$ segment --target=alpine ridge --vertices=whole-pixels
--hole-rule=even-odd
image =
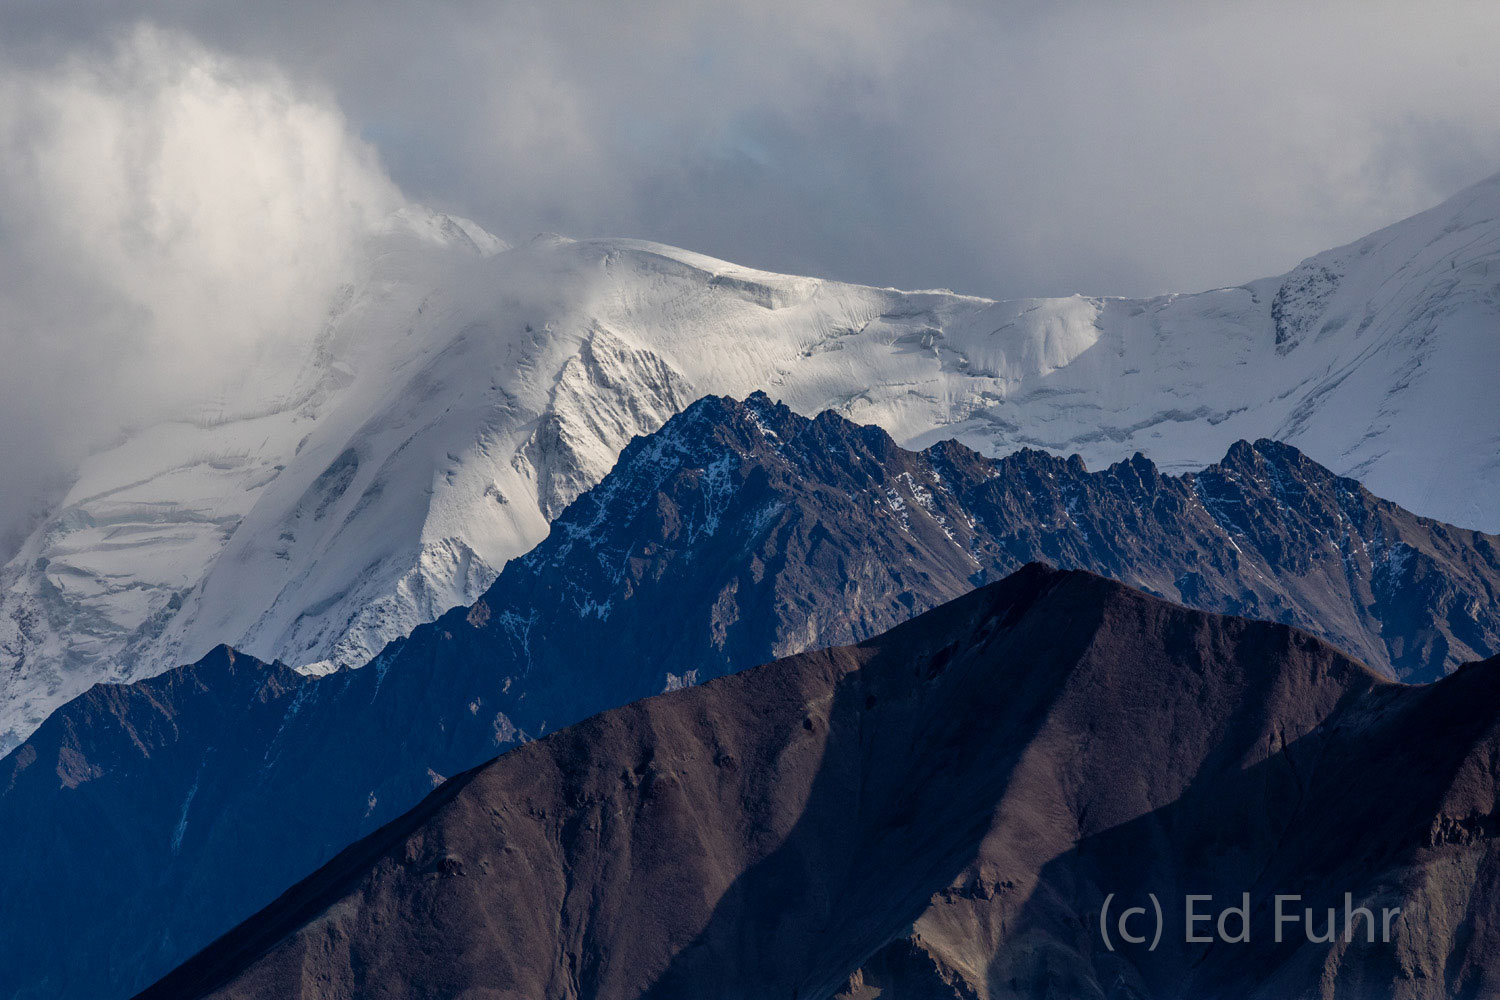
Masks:
[[[409,209],[372,241],[364,276],[331,305],[326,329],[310,332],[305,356],[257,373],[216,405],[140,431],[92,458],[0,573],[0,749],[19,743],[53,708],[100,680],[135,680],[196,659],[220,642],[312,673],[366,662],[388,642],[483,593],[502,566],[539,542],[567,503],[606,474],[625,445],[701,395],[769,390],[804,415],[830,408],[917,448],[952,437],[991,457],[1027,447],[1080,456],[1098,468],[1140,452],[1172,474],[1203,468],[1237,440],[1279,439],[1417,513],[1467,527],[1500,531],[1500,431],[1488,374],[1500,369],[1500,177],[1353,244],[1312,257],[1287,275],[1197,294],[1137,300],[1081,297],[998,302],[943,292],[902,292],[766,273],[657,244],[543,236],[509,249],[471,223]]]
[[[99,685],[61,709],[0,764],[0,837],[24,863],[0,869],[0,896],[34,901],[0,927],[0,995],[118,998],[144,986],[349,844],[410,808],[442,780],[598,711],[809,649],[863,640],[1038,558],[1096,571],[1206,609],[1274,617],[1315,630],[1388,674],[1430,680],[1500,649],[1500,563],[1494,538],[1416,517],[1275,442],[1238,443],[1212,468],[1176,478],[1138,457],[1092,473],[1079,461],[1027,450],[994,461],[952,441],[911,453],[877,427],[859,426],[829,411],[809,420],[759,393],[744,401],[708,396],[626,448],[613,471],[557,518],[546,541],[507,567],[480,599],[388,646],[368,667],[315,678],[222,649],[201,663],[127,686]]]
[[[862,644],[809,653],[605,713],[453,778],[410,813],[354,846],[144,994],[139,1000],[342,1000],[428,996],[611,998],[1031,998],[1079,996],[1138,1000],[1373,997],[1436,1000],[1493,993],[1500,894],[1494,831],[1500,659],[1468,667],[1428,688],[1391,684],[1314,638],[1284,626],[1193,612],[1089,574],[1031,566]],[[1322,925],[1279,937],[1269,927],[1274,895],[1294,894],[1318,915],[1352,897],[1391,930],[1321,941]],[[1109,895],[1143,902],[1148,891],[1167,901],[1160,948],[1105,943],[1097,922]],[[1181,902],[1189,893],[1243,904],[1256,930],[1242,943],[1193,942]]]

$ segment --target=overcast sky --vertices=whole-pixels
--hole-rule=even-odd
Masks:
[[[746,3],[367,3],[177,0],[3,0],[0,4],[0,479],[0,549],[24,493],[86,450],[242,364],[248,344],[313,332],[364,228],[395,206],[413,200],[471,217],[512,242],[542,231],[651,238],[763,268],[909,288],[943,287],[988,296],[1185,292],[1283,272],[1306,256],[1416,212],[1500,168],[1500,3],[925,3],[768,0]]]
[[[1419,210],[1500,169],[1500,5],[1493,3],[928,3],[759,0],[751,3],[244,3],[9,0],[0,19],[9,59],[41,67],[76,54],[101,52],[139,21],[183,31],[214,51],[265,62],[310,98],[335,106],[408,196],[467,214],[512,240],[539,231],[654,238],[762,267],[907,287],[944,286],[975,294],[1140,293],[1197,289],[1284,271],[1303,257]]]

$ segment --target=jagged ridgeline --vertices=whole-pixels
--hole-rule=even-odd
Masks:
[[[62,709],[0,765],[0,837],[23,863],[0,871],[0,894],[37,901],[0,933],[0,991],[44,988],[51,996],[122,997],[160,975],[349,844],[414,805],[441,780],[607,707],[809,649],[865,639],[1034,560],[1090,570],[1200,608],[1273,618],[1310,629],[1382,674],[1428,680],[1497,650],[1497,552],[1494,538],[1417,517],[1271,441],[1235,445],[1221,463],[1189,476],[1166,476],[1141,457],[1090,473],[1082,462],[1028,450],[994,461],[953,442],[911,452],[884,432],[829,413],[808,419],[758,393],[745,401],[709,396],[626,448],[613,472],[562,512],[544,543],[508,565],[482,598],[391,644],[367,667],[312,679],[223,650],[202,663],[130,686],[100,686]]]

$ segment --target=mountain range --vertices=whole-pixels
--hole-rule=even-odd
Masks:
[[[451,779],[408,814],[359,842],[151,989],[139,1000],[452,997],[661,998],[1106,998],[1110,1000],[1485,997],[1500,988],[1491,957],[1500,946],[1495,761],[1500,745],[1500,658],[1467,667],[1429,687],[1393,684],[1310,635],[1279,625],[1190,611],[1096,576],[1032,565],[860,645],[811,652],[601,714]],[[1160,936],[1149,948],[1099,928],[1114,898],[1148,906],[1148,893],[1163,907]],[[1214,925],[1213,899],[1243,915]],[[1211,919],[1187,924],[1190,895]]]
[[[1271,617],[1315,631],[1383,676],[1428,682],[1500,650],[1500,539],[1415,516],[1274,441],[1236,442],[1221,461],[1194,474],[1167,475],[1140,455],[1093,473],[1080,461],[1029,449],[994,460],[953,441],[910,452],[884,431],[826,412],[810,419],[758,393],[743,401],[707,396],[626,447],[613,471],[559,515],[541,545],[508,565],[480,598],[388,645],[367,667],[315,677],[221,646],[196,664],[128,685],[100,684],[62,708],[0,764],[0,841],[9,845],[0,896],[27,901],[0,925],[0,997],[123,997],[151,982],[353,842],[402,814],[447,778],[596,712],[803,651],[866,639],[1038,559],[1086,569],[1206,610]]]
[[[939,291],[903,292],[762,272],[653,243],[541,237],[510,248],[466,220],[406,209],[370,239],[360,279],[344,289],[301,355],[267,358],[213,401],[171,421],[136,429],[85,461],[0,571],[0,750],[16,746],[55,708],[99,681],[140,679],[201,657],[219,643],[314,674],[367,662],[389,642],[484,593],[505,564],[538,544],[566,505],[606,474],[625,445],[703,395],[769,391],[806,416],[831,408],[917,449],[951,437],[990,457],[1025,447],[1069,454],[1100,468],[1140,452],[1170,474],[1203,469],[1237,440],[1277,439],[1419,514],[1470,528],[1500,531],[1500,430],[1493,416],[1491,374],[1500,368],[1500,177],[1422,214],[1304,262],[1287,274],[1209,292],[1135,300],[1081,297],[995,301]]]

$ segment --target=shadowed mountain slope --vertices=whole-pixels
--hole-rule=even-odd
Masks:
[[[1427,679],[1500,649],[1500,560],[1493,538],[1415,517],[1272,441],[1235,445],[1223,462],[1193,476],[1167,477],[1140,458],[1091,474],[1078,462],[1031,451],[992,461],[953,442],[908,452],[877,428],[857,426],[829,412],[808,420],[758,394],[743,402],[709,397],[626,448],[614,472],[560,515],[547,542],[507,566],[483,598],[390,645],[367,668],[303,680],[278,667],[224,681],[223,656],[134,686],[99,686],[58,712],[0,766],[0,837],[25,864],[0,865],[0,899],[26,901],[0,914],[0,997],[120,997],[144,986],[359,838],[410,808],[444,778],[600,710],[805,650],[864,639],[1036,559],[1095,571],[1205,609],[1276,618],[1306,627],[1380,669]]]
[[[233,1000],[447,997],[669,998],[1068,997],[1150,998],[1487,996],[1500,984],[1500,857],[1495,848],[1500,661],[1471,666],[1429,688],[1390,684],[1322,642],[1286,627],[1190,611],[1089,574],[1032,566],[860,645],[810,653],[599,715],[451,780],[408,815],[359,843],[141,997]],[[1389,943],[1311,943],[1301,931],[1276,944],[1268,918],[1274,893],[1298,893],[1314,908],[1341,904],[1347,891],[1360,906],[1402,908]],[[1109,951],[1097,928],[1106,893],[1141,902],[1152,891],[1167,905],[1161,948]],[[1249,892],[1252,939],[1244,944],[1188,944],[1180,910],[1186,893],[1210,893],[1230,904]]]

